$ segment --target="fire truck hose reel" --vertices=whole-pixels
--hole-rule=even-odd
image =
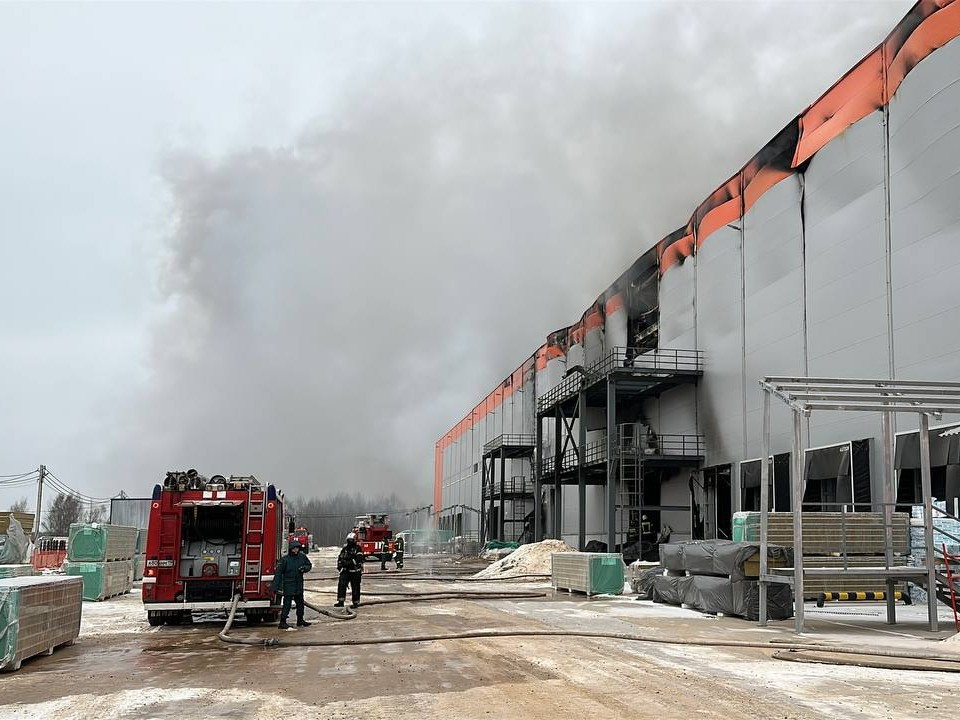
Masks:
[[[765,642],[738,640],[667,638],[650,635],[566,630],[481,630],[387,638],[362,638],[331,640],[309,639],[297,640],[282,638],[236,638],[229,635],[239,600],[238,595],[232,604],[226,625],[218,637],[225,642],[270,647],[333,647],[430,642],[468,639],[534,637],[577,637],[680,646],[744,648],[776,651],[770,656],[777,660],[871,667],[889,669],[890,663],[872,662],[865,658],[924,661],[928,665],[901,664],[897,669],[921,671],[960,672],[960,655],[902,650],[887,650],[821,643],[809,643],[780,640]],[[380,601],[369,601],[366,605],[407,602],[411,599],[393,599]],[[803,652],[818,653],[816,661],[803,656]],[[825,654],[840,656],[826,659]]]

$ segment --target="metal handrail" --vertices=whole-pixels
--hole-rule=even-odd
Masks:
[[[629,347],[615,347],[581,373],[572,374],[562,379],[558,384],[541,395],[537,400],[537,408],[538,412],[571,398],[578,393],[583,386],[589,386],[604,378],[615,370],[627,369],[637,371],[647,371],[657,375],[681,373],[698,373],[703,371],[703,351],[665,348],[643,351]]]
[[[704,435],[696,435],[668,434],[656,436],[657,446],[644,448],[631,438],[620,438],[617,444],[617,455],[620,459],[633,458],[640,460],[645,458],[685,457],[691,458],[704,456]],[[605,435],[599,439],[588,443],[584,447],[584,466],[607,462],[607,440]],[[575,449],[571,448],[566,450],[561,459],[560,473],[576,469],[579,464],[579,452]],[[555,454],[544,456],[540,463],[540,476],[546,478],[554,474],[556,461]]]
[[[483,450],[484,454],[498,449],[505,446],[522,447],[528,446],[532,448],[535,444],[535,437],[530,434],[514,434],[503,434],[494,438],[483,446]]]

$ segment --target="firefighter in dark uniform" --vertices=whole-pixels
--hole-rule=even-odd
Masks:
[[[287,619],[291,609],[292,602],[296,600],[297,627],[307,627],[311,623],[304,621],[304,588],[303,575],[312,569],[312,564],[305,553],[301,553],[301,544],[296,540],[292,540],[289,545],[288,554],[280,560],[277,566],[274,580],[276,593],[283,593],[283,604],[278,629],[288,629]]]
[[[339,574],[337,601],[334,607],[344,607],[346,596],[347,586],[350,586],[352,599],[351,608],[360,607],[361,581],[365,558],[361,546],[357,543],[356,534],[351,532],[347,536],[346,542],[341,550],[337,560],[337,567]]]
[[[395,543],[395,553],[394,557],[396,564],[396,569],[398,570],[403,568],[404,552],[404,540],[402,536],[397,536]]]

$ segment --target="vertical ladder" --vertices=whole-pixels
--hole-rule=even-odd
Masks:
[[[633,520],[639,533],[640,522],[641,488],[641,454],[637,436],[638,426],[635,422],[618,425],[617,460],[618,475],[616,505],[619,512],[617,527],[617,536],[622,548],[627,543],[631,524]],[[615,548],[608,548],[608,552],[615,552]]]
[[[244,595],[252,594],[259,595],[261,590],[265,508],[265,497],[262,486],[250,483],[248,490],[246,534],[245,541],[254,536],[259,537],[259,543],[255,544],[246,542],[244,552]]]

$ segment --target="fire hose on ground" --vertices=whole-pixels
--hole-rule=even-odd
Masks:
[[[669,638],[640,634],[570,630],[531,629],[476,630],[453,633],[434,633],[392,638],[362,638],[327,640],[313,639],[259,638],[238,638],[229,635],[240,598],[239,594],[234,597],[226,624],[218,636],[223,642],[267,647],[337,647],[449,641],[454,640],[517,638],[524,637],[574,637],[646,643],[659,645],[774,650],[772,658],[786,661],[915,671],[960,672],[960,653],[954,655],[932,652],[885,650],[852,646],[778,640],[767,642],[739,640]],[[545,593],[521,592],[486,593],[468,592],[464,593],[415,593],[410,597],[365,601],[364,606],[437,599],[527,599],[545,597]],[[341,614],[306,601],[306,606],[326,616],[339,620],[356,619],[357,613],[346,610]],[[903,662],[883,663],[882,659],[928,663],[920,665]],[[802,653],[815,653],[813,658]],[[827,658],[822,655],[841,656]],[[878,658],[872,661],[865,658]]]

